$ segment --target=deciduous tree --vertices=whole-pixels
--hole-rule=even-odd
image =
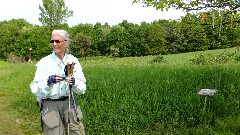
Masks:
[[[85,35],[85,34],[81,32],[79,33],[74,37],[75,41],[75,44],[79,47],[75,48],[77,49],[77,56],[84,57],[85,57],[86,60],[86,57],[91,55],[92,50],[91,49],[92,40],[90,36]]]
[[[240,7],[240,3],[239,0],[133,0],[133,3],[142,3],[146,6],[152,6],[163,11],[164,9],[167,10],[170,8],[180,9],[185,11],[194,10],[214,8],[223,9],[228,8],[231,10],[235,10],[239,8]]]
[[[45,26],[50,26],[50,30],[52,30],[59,27],[64,23],[68,21],[67,20],[68,18],[73,16],[73,11],[70,10],[69,11],[67,6],[65,6],[65,4],[64,0],[42,0],[43,4],[42,6],[40,5],[39,4],[39,8],[41,12],[40,14],[39,21]]]

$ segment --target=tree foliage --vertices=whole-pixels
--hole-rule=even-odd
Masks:
[[[147,34],[146,38],[148,43],[149,43],[148,48],[148,53],[146,54],[150,55],[167,54],[167,40],[166,42],[167,35],[165,29],[160,25],[162,24],[155,23],[151,25],[150,25],[147,31],[146,36]]]
[[[4,21],[0,23],[0,30],[1,28],[0,35],[1,39],[0,46],[0,57],[6,59],[10,53],[16,54],[17,55],[19,53],[18,48],[22,48],[18,45],[16,45],[17,40],[19,40],[19,38],[21,35],[21,29],[31,26],[26,20],[22,19],[13,19],[9,21]]]
[[[146,6],[151,6],[157,9],[164,10],[168,10],[169,8],[180,9],[185,11],[198,10],[216,8],[221,9],[225,9],[227,8],[231,10],[235,10],[239,8],[240,7],[240,3],[239,0],[133,0],[133,3],[142,3]]]
[[[76,49],[75,52],[75,54],[78,54],[75,56],[81,57],[85,57],[86,59],[86,57],[91,55],[92,52],[91,47],[92,41],[91,37],[88,36],[81,32],[77,34],[74,38],[75,44],[77,45],[75,49]]]
[[[59,27],[61,25],[67,22],[67,19],[72,16],[73,16],[73,11],[67,9],[69,8],[65,6],[65,4],[64,0],[42,0],[43,4],[42,6],[40,5],[39,4],[39,8],[41,12],[40,15],[39,20],[43,25],[44,26],[50,26],[50,30],[52,30]]]
[[[205,12],[207,18],[203,24],[200,15],[188,13],[179,20],[157,20],[151,23],[141,22],[141,24],[134,24],[124,20],[120,23],[118,25],[110,26],[106,23],[105,24],[97,23],[95,25],[89,24],[81,24],[71,27],[67,25],[61,25],[60,28],[67,30],[70,34],[72,41],[70,47],[72,54],[78,57],[97,56],[124,57],[129,57],[153,55],[171,54],[195,51],[199,51],[217,49],[221,49],[240,45],[240,35],[239,24],[223,23],[221,15],[219,12],[215,12],[215,23],[213,26],[213,21],[212,12]],[[0,58],[5,60],[10,56],[18,57],[22,59],[28,60],[29,56],[29,48],[32,48],[32,54],[33,60],[38,60],[52,52],[52,48],[49,44],[51,33],[48,26],[39,26],[30,24],[22,19],[14,20],[0,22],[1,31],[0,32],[1,39],[0,48]]]

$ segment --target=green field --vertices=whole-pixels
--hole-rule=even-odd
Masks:
[[[231,61],[222,63],[214,63],[203,65],[192,64],[189,60],[201,54],[210,54],[220,57],[223,53],[228,52],[233,53],[235,49],[231,48],[226,50],[218,50],[170,55],[163,55],[163,62],[152,62],[157,56],[138,57],[126,58],[116,58],[98,57],[94,58],[80,59],[87,82],[87,90],[85,94],[77,97],[79,103],[83,112],[84,118],[83,120],[87,135],[108,134],[139,134],[143,135],[162,134],[220,134],[224,135],[229,134],[235,135],[240,134],[240,95],[239,91],[240,85],[240,63]],[[19,64],[12,64],[4,62],[0,62],[0,118],[0,122],[5,124],[0,129],[0,134],[22,134],[33,135],[42,133],[40,124],[39,113],[39,109],[36,105],[36,98],[30,91],[29,86],[34,76],[35,70],[34,64],[29,64],[25,63]],[[209,96],[205,107],[205,97],[198,95],[199,90],[205,88],[216,89],[217,93],[210,98]],[[12,131],[7,127],[13,127]]]

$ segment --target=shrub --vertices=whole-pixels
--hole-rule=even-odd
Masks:
[[[15,55],[11,53],[7,56],[7,61],[11,63],[17,63],[26,62],[26,60],[25,59]]]
[[[196,55],[194,58],[190,59],[191,63],[201,65],[211,64],[216,63],[221,64],[221,63],[223,64],[224,63],[238,61],[240,60],[240,55],[235,53],[225,52],[227,53],[223,53],[219,55],[213,55],[209,53],[208,54],[204,54]]]
[[[164,61],[164,57],[161,55],[157,55],[157,56],[153,58],[153,60],[149,63],[160,63]]]

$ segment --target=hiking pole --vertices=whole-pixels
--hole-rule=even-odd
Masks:
[[[71,91],[71,87],[70,85],[70,90],[73,102],[73,104],[74,112],[75,112],[78,124],[80,133],[80,135],[83,135],[83,131],[82,126],[80,122],[80,120],[78,116],[77,107],[75,99],[75,96],[72,90]]]
[[[77,120],[79,128],[80,135],[83,135],[83,130],[81,125],[80,120],[78,116],[77,107],[73,91],[72,90],[72,86],[70,83],[69,88],[69,101],[68,116],[68,132],[70,135],[70,129],[69,131],[70,127],[70,108],[71,110],[70,105],[71,107],[70,101],[72,97],[73,103],[72,103],[74,111],[76,115]],[[67,67],[67,76],[72,76],[75,63],[69,64],[68,62]]]
[[[69,100],[68,115],[68,135],[70,135],[70,117],[71,103],[71,97],[73,99],[72,85],[70,83],[69,86]],[[67,72],[67,76],[72,77],[74,67],[75,63],[68,63],[67,66],[67,70],[66,68]],[[73,102],[75,102],[74,99]]]
[[[69,85],[69,89],[70,89],[69,94],[69,98],[68,113],[68,135],[70,135],[70,117],[71,103],[71,85]],[[75,64],[68,63],[66,68],[67,72],[66,76],[72,76],[74,65]]]
[[[71,103],[70,105],[71,95],[69,91],[69,99],[68,112],[68,135],[70,135],[70,107]]]

